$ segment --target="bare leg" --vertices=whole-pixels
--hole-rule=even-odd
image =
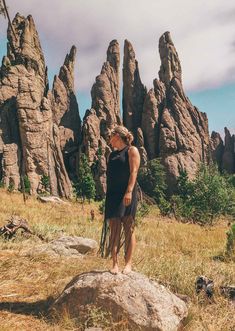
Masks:
[[[120,247],[120,242],[121,224],[121,220],[117,218],[115,219],[110,219],[110,227],[111,233],[110,240],[111,246],[110,246],[113,263],[113,266],[111,270],[110,271],[111,273],[116,274],[119,272],[118,265],[118,254]]]
[[[123,271],[124,274],[127,274],[131,272],[132,270],[132,257],[136,244],[136,240],[134,230],[134,220],[132,216],[128,216],[123,219],[123,224],[125,235],[125,267]]]

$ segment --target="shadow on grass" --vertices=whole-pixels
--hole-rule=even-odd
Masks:
[[[23,302],[19,301],[13,302],[0,302],[0,311],[8,311],[12,313],[26,315],[30,315],[34,316],[38,318],[49,318],[49,308],[54,300],[54,298],[52,297],[48,297],[47,299],[34,302]]]
[[[18,301],[12,302],[4,301],[0,302],[0,311],[7,311],[15,314],[30,315],[40,319],[46,319],[48,322],[57,320],[59,317],[53,309],[50,309],[52,305],[52,304],[55,300],[55,298],[51,296],[50,296],[44,300],[40,300],[35,302]],[[96,274],[100,274],[106,272],[110,272],[106,270],[102,271],[98,270],[92,270],[94,271],[86,272],[82,273],[76,276],[69,282],[65,288],[65,289],[70,286],[75,282],[77,281],[79,277],[92,273]]]

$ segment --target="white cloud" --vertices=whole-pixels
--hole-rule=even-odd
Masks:
[[[130,40],[134,47],[139,65],[143,83],[150,87],[154,78],[158,76],[160,61],[158,51],[158,39],[166,30],[170,31],[182,64],[184,85],[187,90],[202,89],[217,86],[235,79],[234,37],[235,33],[235,4],[230,0],[144,0],[49,0],[7,0],[12,19],[17,11],[24,15],[32,14],[34,18],[40,37],[49,69],[53,74],[57,72],[72,44],[76,45],[78,49],[77,57],[76,82],[79,89],[85,92],[90,91],[92,84],[99,73],[106,56],[106,52],[109,42],[113,39],[118,39],[122,49],[124,39]]]

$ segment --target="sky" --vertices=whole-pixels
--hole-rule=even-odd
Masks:
[[[123,55],[124,40],[128,39],[132,44],[139,64],[140,74],[143,83],[150,89],[154,78],[158,78],[158,73],[160,66],[160,59],[158,49],[158,42],[161,35],[166,31],[170,31],[172,38],[180,59],[183,73],[183,85],[187,95],[193,104],[208,115],[210,132],[213,130],[222,133],[225,125],[235,134],[235,2],[230,0],[103,0],[6,0],[11,18],[18,12],[25,16],[32,14],[39,34],[49,72],[50,83],[57,73],[72,45],[77,46],[77,55],[75,71],[75,87],[78,98],[80,113],[82,118],[86,109],[91,107],[90,91],[96,77],[100,72],[103,63],[106,59],[106,52],[109,42],[114,39],[118,40]],[[6,33],[7,23],[4,18],[0,17],[0,57],[6,53]]]

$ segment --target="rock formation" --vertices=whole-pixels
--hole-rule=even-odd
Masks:
[[[141,81],[139,72],[138,63],[135,57],[135,53],[133,48],[131,44],[128,40],[125,40],[124,47],[123,72],[123,123],[128,129],[134,133],[135,141],[136,143],[137,135],[137,131],[141,126],[143,107],[144,102],[146,95],[146,89]]]
[[[0,75],[0,151],[2,162],[2,176],[3,181],[7,186],[11,183],[15,188],[19,188],[23,176],[28,176],[31,186],[31,193],[36,193],[40,185],[42,176],[49,176],[51,189],[51,194],[67,197],[71,195],[72,188],[64,165],[63,156],[61,150],[61,141],[58,124],[56,124],[53,106],[55,105],[54,99],[48,88],[47,70],[45,64],[44,58],[39,39],[32,17],[30,15],[26,18],[17,14],[12,23],[15,33],[8,27],[8,48],[7,55],[3,59]],[[64,62],[68,68],[72,68],[68,60]],[[64,113],[68,110],[64,108]]]
[[[59,126],[60,138],[60,145],[63,155],[67,171],[68,171],[71,177],[73,177],[76,171],[76,161],[75,163],[76,154],[81,138],[81,120],[79,114],[77,100],[75,95],[74,84],[74,68],[76,51],[76,47],[74,45],[71,49],[69,54],[67,54],[63,65],[61,68],[58,76],[55,76],[53,84],[52,92],[53,96],[53,121]]]
[[[124,124],[135,133],[136,140],[135,141],[141,154],[142,164],[146,164],[146,158],[151,159],[160,157],[167,173],[167,179],[170,186],[170,191],[174,191],[175,180],[178,176],[181,170],[187,170],[189,178],[193,178],[197,170],[198,166],[201,162],[208,163],[210,159],[210,141],[206,114],[199,112],[197,108],[193,106],[185,95],[182,83],[182,71],[178,55],[170,36],[170,32],[165,32],[159,40],[159,49],[161,60],[161,65],[159,73],[159,79],[154,79],[154,88],[150,89],[147,94],[140,78],[138,66],[132,45],[127,41],[125,41],[124,53],[123,76],[123,116]]]
[[[224,151],[224,146],[223,141],[219,133],[213,131],[211,135],[211,151],[212,159],[214,163],[217,163],[218,167],[219,170],[222,171],[223,167],[222,163]]]
[[[167,32],[160,38],[159,47],[161,62],[161,67],[159,73],[160,80],[163,82],[166,88],[166,96],[165,107],[162,113],[161,120],[159,144],[160,157],[167,170],[169,184],[174,185],[175,179],[179,174],[182,169],[186,170],[190,178],[193,178],[201,162],[208,163],[210,155],[210,142],[208,128],[208,122],[206,114],[199,112],[197,108],[193,106],[185,95],[183,90],[181,74],[181,68],[179,59],[169,33]]]
[[[29,178],[31,185],[31,193],[36,193],[40,186],[42,176],[48,176],[50,180],[51,194],[69,197],[72,191],[70,180],[76,178],[76,164],[81,152],[86,154],[94,175],[97,197],[103,198],[106,191],[106,165],[110,149],[108,142],[110,129],[115,125],[122,123],[120,115],[120,84],[119,77],[120,55],[118,42],[114,40],[110,42],[107,52],[107,59],[91,90],[92,104],[90,109],[86,111],[81,134],[81,122],[74,87],[74,71],[76,48],[72,47],[53,83],[52,91],[49,90],[47,71],[39,39],[32,17],[25,18],[17,14],[12,23],[15,34],[8,28],[8,41],[7,55],[3,59],[0,71],[0,177],[7,186],[11,185],[16,188],[21,188],[24,175]],[[142,165],[146,165],[148,159],[160,157],[167,173],[167,178],[170,189],[173,193],[175,181],[181,170],[186,170],[190,179],[194,176],[200,163],[209,163],[211,157],[219,163],[220,167],[230,173],[235,172],[234,139],[227,130],[225,136],[225,146],[223,147],[220,137],[214,133],[209,138],[207,116],[191,104],[183,90],[180,61],[169,32],[165,32],[160,39],[159,44],[161,63],[158,79],[154,79],[152,88],[147,92],[141,81],[138,65],[133,47],[129,41],[125,40],[123,66],[123,124],[134,133],[135,143],[140,152]]]
[[[152,159],[158,156],[160,152],[159,149],[160,120],[160,116],[162,113],[165,102],[165,95],[166,93],[164,84],[156,78],[153,82],[154,88],[150,89],[144,101],[143,110],[141,127],[143,131],[144,139],[144,145],[148,155],[149,159]]]
[[[225,134],[224,141],[224,143],[219,133],[213,131],[211,137],[211,149],[213,161],[217,163],[220,171],[224,171],[229,174],[231,174],[235,173],[235,135],[231,135],[229,130],[225,127],[224,130]]]
[[[66,311],[73,318],[85,316],[91,307],[95,307],[104,311],[111,313],[113,321],[119,321],[124,318],[128,323],[128,329],[133,330],[145,330],[152,331],[156,330],[163,331],[174,331],[179,330],[183,319],[187,316],[188,312],[185,302],[180,299],[163,286],[136,272],[132,272],[128,275],[121,274],[113,275],[109,272],[92,272],[88,273],[84,273],[75,277],[66,287],[51,307],[51,311],[55,311],[60,314]]]
[[[228,129],[225,126],[225,133],[224,148],[222,160],[222,169],[228,173],[231,174],[235,172],[235,135],[231,135]]]
[[[120,89],[119,76],[120,54],[118,41],[114,40],[110,42],[107,52],[107,60],[103,65],[100,75],[97,76],[91,91],[92,103],[92,108],[86,112],[83,122],[83,126],[82,133],[83,131],[82,151],[87,155],[89,163],[92,167],[93,172],[96,183],[96,193],[99,198],[104,197],[106,190],[106,160],[110,152],[110,148],[107,143],[109,138],[109,130],[116,124],[121,124],[120,111],[120,102],[119,97]]]

